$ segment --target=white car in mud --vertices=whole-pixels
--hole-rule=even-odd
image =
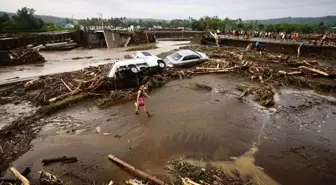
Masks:
[[[137,74],[144,71],[150,70],[161,71],[165,69],[166,65],[166,63],[160,58],[148,52],[142,51],[138,51],[136,52],[135,52],[132,59],[130,59],[118,61],[114,64],[110,71],[108,75],[109,78],[116,78],[117,74],[120,72],[125,71],[129,71],[134,74]]]

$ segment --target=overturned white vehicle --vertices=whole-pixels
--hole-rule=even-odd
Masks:
[[[149,70],[155,72],[159,72],[165,69],[166,65],[166,63],[160,58],[148,52],[140,51],[136,52],[135,52],[132,59],[130,59],[118,61],[114,64],[110,71],[108,75],[109,78],[116,78],[123,72],[130,72],[133,74],[137,74]]]

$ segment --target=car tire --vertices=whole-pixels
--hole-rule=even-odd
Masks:
[[[166,66],[166,64],[162,61],[158,61],[158,66],[160,69],[164,69]]]
[[[140,71],[134,66],[132,66],[131,65],[130,70],[132,73],[136,74]]]

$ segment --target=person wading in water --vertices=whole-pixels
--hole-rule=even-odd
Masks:
[[[149,118],[151,115],[146,108],[144,101],[144,96],[147,96],[149,98],[151,97],[149,96],[144,92],[145,86],[143,85],[141,85],[138,92],[137,97],[136,104],[135,102],[136,110],[135,114],[138,115],[139,113],[138,111],[141,106],[142,106],[145,112],[146,112]]]

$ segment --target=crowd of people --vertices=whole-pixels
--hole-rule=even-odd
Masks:
[[[237,30],[233,30],[233,31],[227,33],[224,35],[231,35],[237,38],[238,39],[242,37],[246,38],[244,39],[249,39],[253,37],[263,38],[279,40],[288,41],[292,41],[296,42],[299,41],[306,42],[310,44],[319,45],[336,45],[334,44],[336,43],[329,39],[329,40],[326,38],[335,38],[336,41],[336,34],[331,33],[327,34],[326,33],[322,34],[306,35],[301,36],[298,32],[289,33],[291,32],[275,32],[255,31]],[[313,38],[315,39],[310,39]]]
[[[246,40],[252,37],[266,38],[273,39],[291,40],[296,41],[297,41],[299,36],[299,33],[295,32],[296,33],[277,32],[273,32],[255,31],[237,30],[233,30],[231,34],[238,38],[240,37],[238,36],[244,36]]]

